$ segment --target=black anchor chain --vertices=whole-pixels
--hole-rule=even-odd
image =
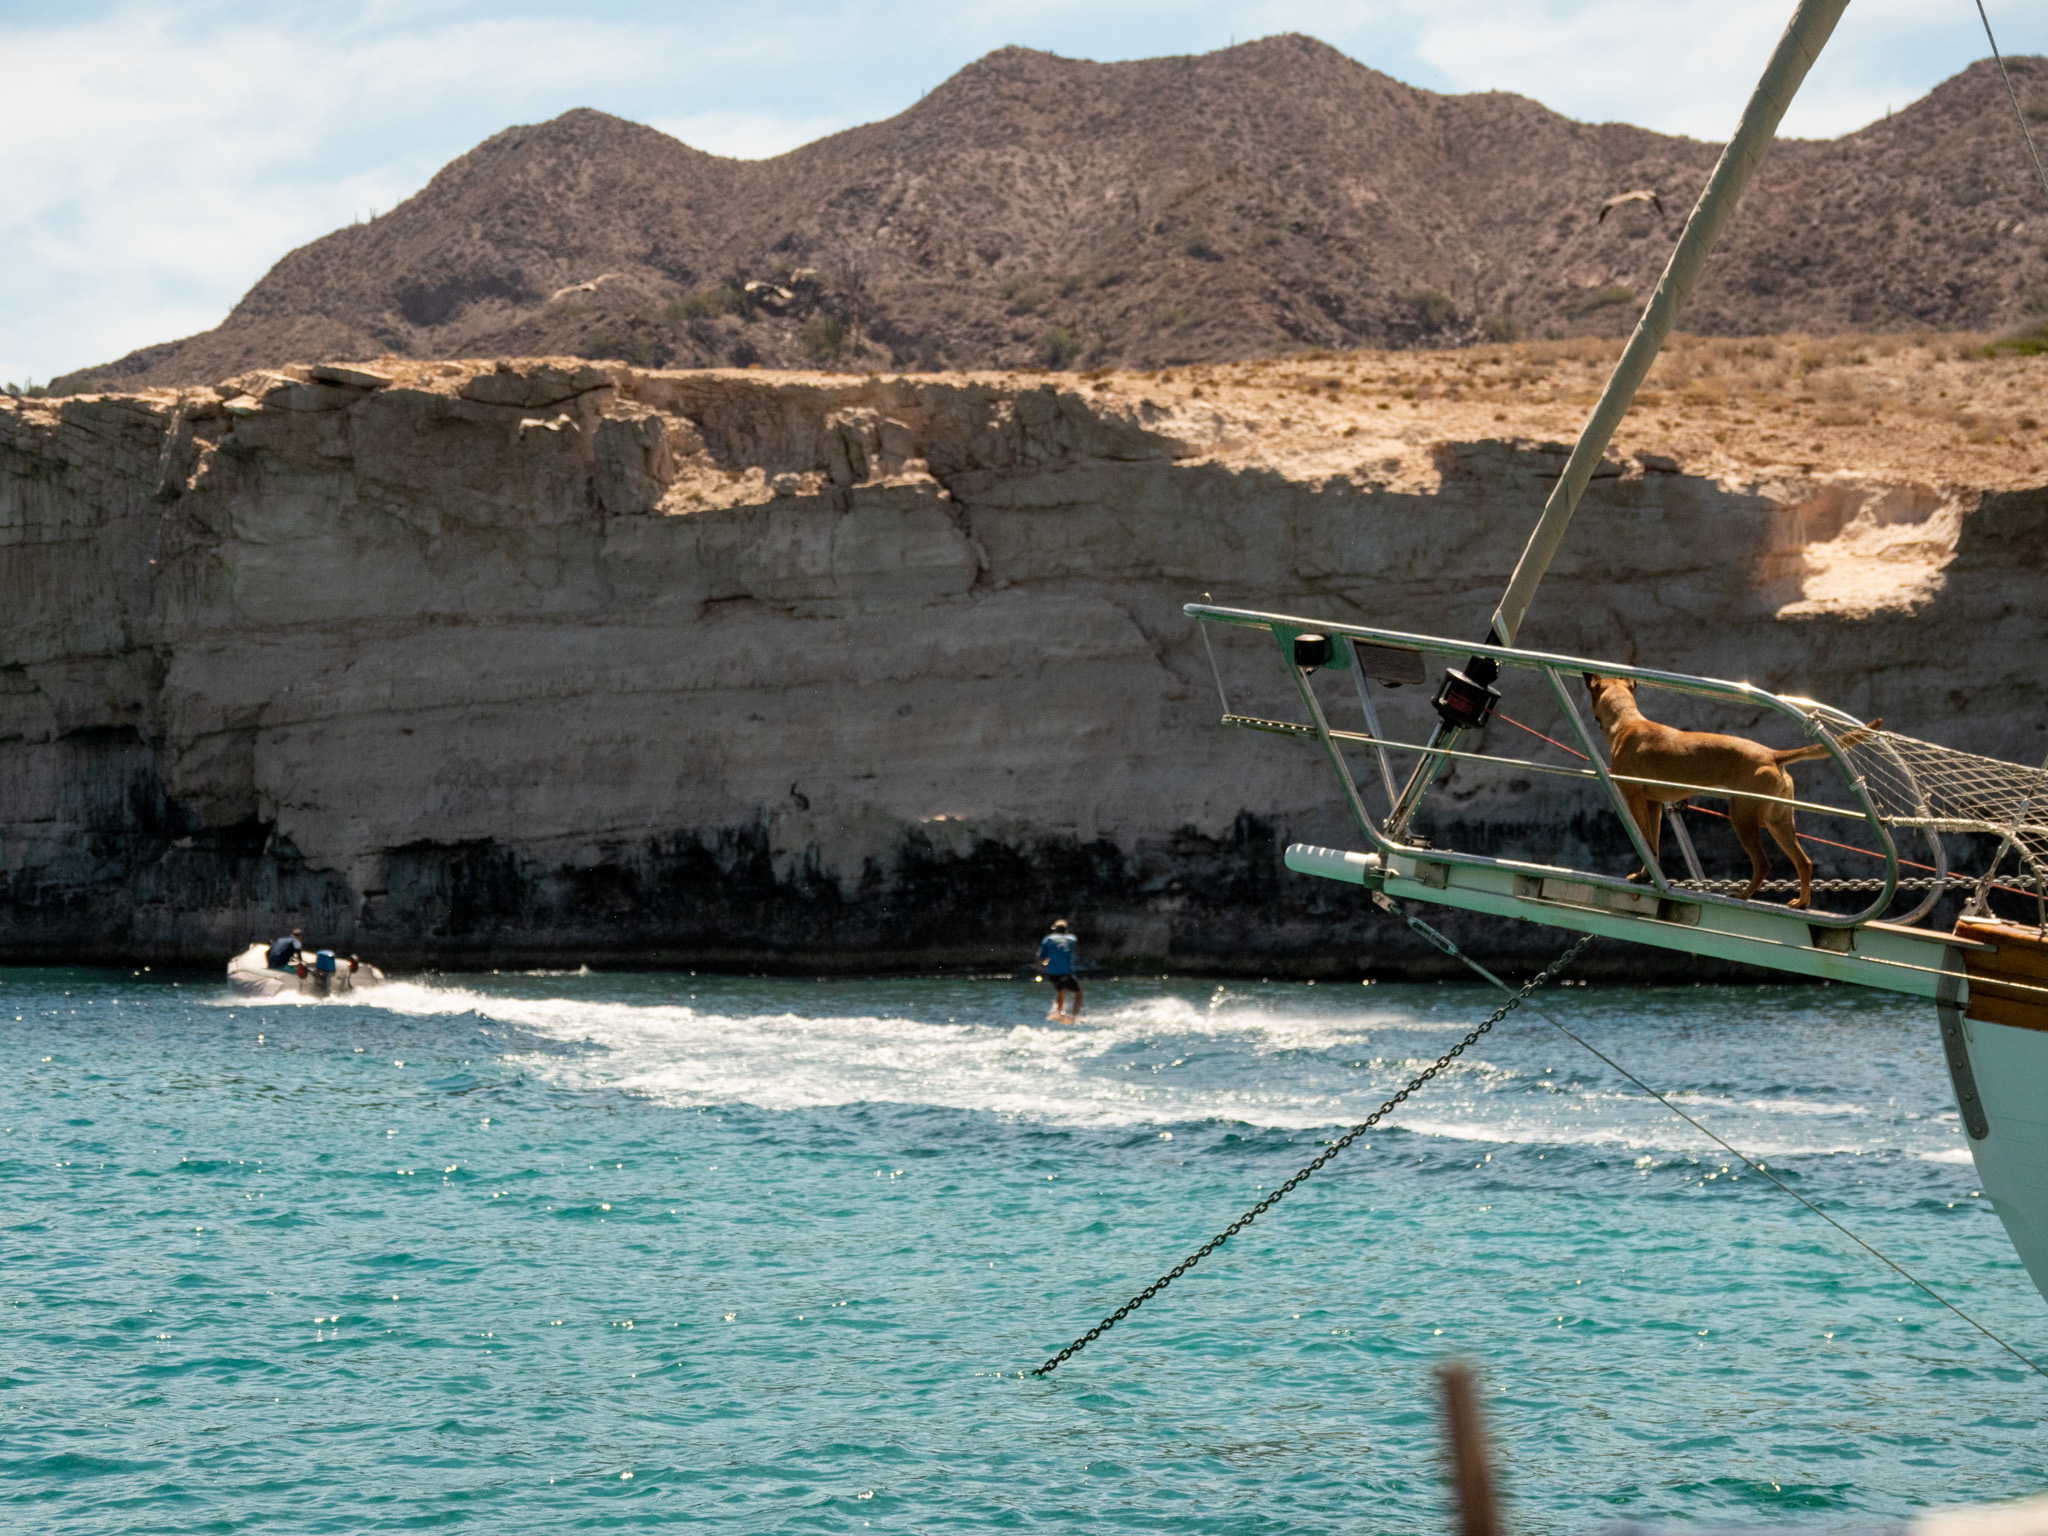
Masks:
[[[1043,1378],[1145,1304],[1271,1208],[1440,1073],[1538,989],[1562,972],[1594,938],[1590,933],[1570,947],[1427,1069],[1421,1072],[1366,1119],[1328,1146],[1322,1153],[1180,1263],[1030,1373]],[[1418,933],[1435,943],[1440,939],[1426,925],[1411,923]]]

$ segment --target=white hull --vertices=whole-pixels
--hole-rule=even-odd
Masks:
[[[1943,1008],[1945,1034],[1952,1022],[1960,1026],[1971,1082],[1958,1077],[1958,1099],[1973,1088],[1982,1106],[1983,1136],[1969,1135],[1969,1144],[1983,1192],[1992,1201],[2013,1246],[2037,1288],[2048,1297],[2048,1032],[1964,1017]],[[1973,1129],[1965,1107],[1965,1130]]]
[[[358,990],[384,982],[384,974],[374,966],[359,963],[352,971],[347,960],[341,960],[334,973],[320,973],[308,965],[305,976],[293,971],[272,970],[266,964],[267,947],[258,941],[228,962],[227,977],[230,986],[241,995],[256,997],[291,995],[315,997],[344,996]]]

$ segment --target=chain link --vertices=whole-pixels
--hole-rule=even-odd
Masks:
[[[1561,973],[1594,938],[1590,933],[1570,947],[1434,1063],[1387,1100],[1378,1110],[1327,1147],[1323,1152],[1196,1251],[1030,1373],[1040,1378],[1048,1375],[1147,1302],[1253,1222],[1439,1074],[1539,988]]]
[[[1838,878],[1811,881],[1811,890],[1823,893],[1873,893],[1883,888],[1882,880]],[[1668,882],[1673,891],[1692,891],[1712,893],[1737,893],[1748,889],[1749,881],[1738,879],[1722,880],[1672,880]],[[1952,873],[1943,878],[1927,877],[1901,878],[1895,888],[1900,891],[1923,890],[1940,884],[1955,889],[1969,890],[1977,883],[1973,878]],[[1763,883],[1757,890],[1764,893],[1789,893],[1800,889],[1799,882],[1793,879],[1772,879]]]

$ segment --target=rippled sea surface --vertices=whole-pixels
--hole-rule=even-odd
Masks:
[[[1186,1254],[1455,1041],[1494,1001],[1478,988],[1101,982],[1081,1029],[1048,1027],[1044,987],[1008,981],[789,982],[672,974],[425,977],[347,1003],[247,1002],[192,974],[0,970],[0,1522],[23,1532],[541,1530],[702,1524],[736,1532],[1036,1529],[1083,1532],[1410,1532],[1448,1528],[1431,1368],[1449,1356],[1477,1362],[1515,1524],[1525,1532],[1597,1531],[1625,1519],[1835,1525],[2048,1488],[2042,1382],[1524,1011],[1267,1217],[1048,1381],[1021,1374]],[[2048,1355],[2048,1315],[1977,1189],[1926,1006],[1838,988],[1593,987],[1555,991],[1554,1011],[2016,1344]]]

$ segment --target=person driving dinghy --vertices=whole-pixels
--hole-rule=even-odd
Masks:
[[[299,957],[304,949],[303,929],[296,928],[288,935],[277,938],[270,945],[266,953],[266,965],[269,969],[283,971],[294,971],[299,963]]]

